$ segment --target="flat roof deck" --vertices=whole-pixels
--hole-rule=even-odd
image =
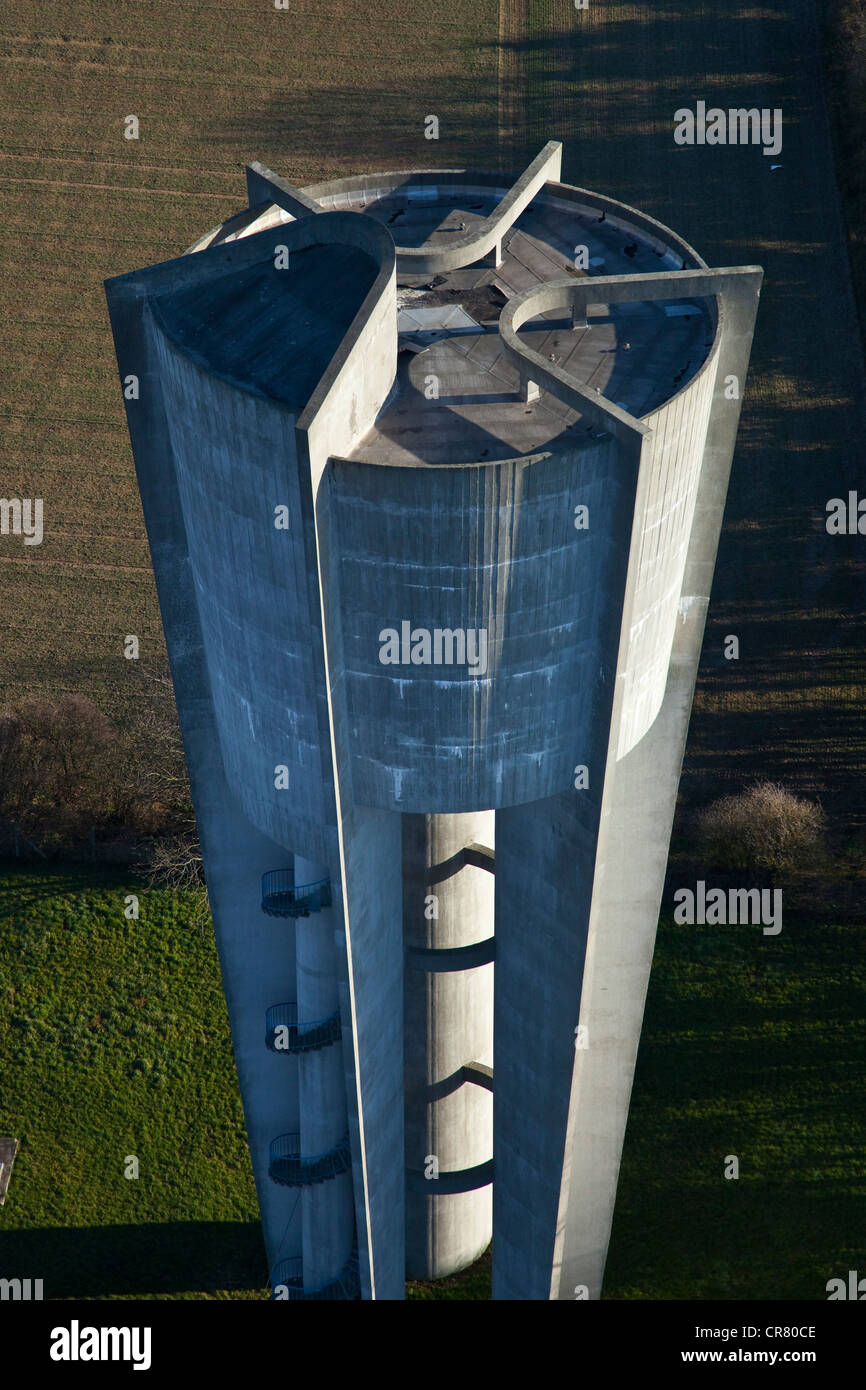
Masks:
[[[497,324],[502,308],[512,297],[558,279],[674,272],[683,268],[682,252],[662,226],[628,222],[627,210],[611,204],[609,214],[581,200],[581,192],[552,183],[538,194],[503,237],[501,265],[486,261],[438,274],[401,272],[398,258],[398,365],[394,386],[371,428],[350,454],[351,459],[381,465],[457,465],[526,456],[599,432],[579,412],[545,389],[530,404],[523,400],[519,373],[504,357]],[[333,246],[297,253],[294,274],[275,295],[273,277],[260,270],[161,302],[163,319],[177,340],[212,367],[300,410],[304,406],[373,278],[373,264],[355,250]],[[573,326],[565,310],[553,310],[523,324],[519,335],[544,358],[638,419],[645,416],[685,387],[703,365],[713,342],[715,316],[710,299],[684,299],[589,306],[586,326]],[[478,232],[507,191],[507,183],[473,182],[473,175],[420,173],[364,176],[325,186],[318,197],[321,210],[360,213],[386,226],[399,246],[439,248]],[[271,204],[228,220],[213,239],[213,243],[295,219]],[[576,248],[586,247],[587,269],[574,266]]]
[[[578,210],[567,212],[540,196],[504,237],[501,267],[481,264],[432,278],[398,276],[398,299],[405,323],[412,310],[454,305],[475,320],[480,330],[403,331],[395,386],[376,421],[351,455],[354,460],[387,465],[448,465],[518,457],[555,447],[556,441],[588,436],[592,429],[579,413],[545,390],[532,404],[523,402],[518,372],[503,359],[497,324],[499,311],[509,297],[540,284],[583,273],[574,269],[575,247],[588,247],[590,276],[657,272],[679,262],[662,255],[636,232]],[[644,416],[675,394],[699,371],[713,342],[713,324],[706,300],[685,300],[620,304],[589,318],[587,327],[574,327],[561,311],[552,311],[526,324],[520,333],[535,350],[636,417]],[[496,197],[470,189],[460,203],[442,197],[439,189],[435,199],[408,195],[404,189],[363,203],[356,193],[346,197],[343,207],[378,218],[405,245],[435,244],[480,224],[497,203]],[[436,378],[439,399],[431,398],[430,377]],[[342,207],[340,198],[328,198],[328,210]],[[665,311],[675,304],[687,311],[673,316]]]

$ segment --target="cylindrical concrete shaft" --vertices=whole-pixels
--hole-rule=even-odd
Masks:
[[[407,1171],[418,1174],[433,1170],[434,1159],[441,1175],[483,1164],[492,1157],[492,1094],[462,1077],[462,1067],[471,1061],[492,1065],[493,1029],[493,964],[441,973],[414,968],[408,955],[405,976],[405,1134]],[[462,862],[461,852],[473,842],[494,849],[495,815],[493,811],[447,815],[406,814],[403,818],[404,938],[407,948],[447,949],[487,940],[494,932],[494,876],[489,870]],[[429,1194],[408,1190],[406,1210],[407,1277],[440,1278],[464,1268],[487,1249],[492,1232],[492,1186],[461,1193],[436,1195],[436,1178],[429,1178]]]
[[[354,1233],[354,1210],[350,1172],[302,1188],[303,1270],[305,1287],[314,1288],[339,1276],[351,1252]],[[338,1146],[347,1131],[347,1107],[341,1048],[336,1043],[298,1055],[301,1151],[304,1156],[321,1155]],[[297,1007],[299,1025],[324,1019],[338,1010],[333,910],[325,909],[297,919],[296,934]],[[316,883],[327,876],[327,869],[295,856],[294,867],[295,887]]]

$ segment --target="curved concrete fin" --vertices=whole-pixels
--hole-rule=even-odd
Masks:
[[[613,704],[603,772],[577,802],[567,795],[497,814],[497,893],[504,912],[497,924],[496,1074],[493,1299],[570,1299],[600,1295],[682,758],[762,276],[754,267],[570,280],[557,303],[718,296],[719,330],[708,372],[688,384],[696,417],[711,416],[684,451],[672,456],[694,496],[692,512],[679,537],[686,554],[671,559],[663,606],[677,618],[662,650],[661,668],[649,679],[651,650],[639,633],[655,599],[649,576],[640,599],[642,542],[657,520],[649,491],[654,472],[652,450],[665,430],[653,429],[643,439]],[[675,443],[689,438],[677,413],[688,398],[682,391],[652,414],[669,416]],[[661,687],[647,715],[638,708],[629,681]],[[558,970],[545,976],[531,956],[539,940],[539,959],[554,948]],[[510,319],[514,330],[540,308],[528,295]],[[720,385],[735,378],[740,390],[719,409]],[[664,509],[673,516],[673,496]]]
[[[268,1176],[268,1141],[274,1137],[274,1107],[283,1102],[268,1081],[269,1052],[261,1046],[259,1028],[265,1005],[276,997],[291,998],[292,980],[284,976],[294,953],[278,950],[279,938],[258,932],[257,876],[281,861],[285,841],[305,843],[302,829],[288,837],[280,826],[256,829],[255,809],[236,805],[237,787],[226,783],[198,595],[191,578],[190,545],[178,481],[179,467],[163,401],[164,383],[154,342],[163,331],[175,352],[250,398],[252,417],[269,425],[263,439],[294,476],[300,537],[312,582],[296,597],[299,615],[306,606],[311,662],[323,662],[323,628],[313,501],[330,446],[351,448],[355,433],[372,421],[392,383],[396,364],[395,250],[389,231],[372,220],[336,211],[271,228],[105,282],[121,377],[133,370],[141,383],[141,396],[125,402],[151,544],[158,557],[159,596],[175,684],[190,696],[181,716],[221,952],[232,963],[226,978],[255,995],[254,1005],[233,1016],[234,1042],[245,1100],[255,1174],[271,1264],[296,1251],[299,1217]],[[344,1049],[362,1285],[366,1296],[401,1296],[403,1276],[402,1213],[402,1111],[395,1102],[402,1081],[398,989],[402,984],[399,905],[395,910],[394,988],[375,986],[392,1016],[392,1084],[385,1097],[391,1128],[373,1112],[373,1141],[366,1137],[355,1075],[368,1050],[347,1040]],[[289,274],[303,253],[324,251],[359,253],[363,273],[348,283],[348,309],[328,316],[325,305],[309,305],[326,319],[313,365],[297,382],[280,382],[277,369],[283,344],[271,307],[249,299],[249,285],[265,274]],[[316,705],[322,764],[322,830],[308,852],[323,860],[334,877],[334,918],[346,907],[333,832],[336,792],[330,758],[331,732],[326,712]],[[383,840],[380,817],[347,833],[346,859],[369,863]],[[235,300],[248,311],[235,316],[238,333],[225,339],[223,359],[213,361],[206,331],[214,315],[234,312]],[[371,1233],[381,1210],[393,1211],[398,1229],[389,1231],[389,1251],[374,1264]],[[271,376],[250,359],[246,330],[258,336],[253,348],[266,354]],[[334,938],[346,958],[349,939],[347,910]],[[341,989],[343,1027],[349,1028],[353,1004]],[[377,1014],[370,1028],[380,1042],[389,1036]],[[395,869],[395,901],[399,900],[399,852],[389,855]],[[275,268],[279,247],[289,253],[286,271]],[[362,974],[356,985],[364,1000],[370,992]],[[342,982],[347,978],[346,963],[336,966]],[[384,874],[375,883],[381,897]]]
[[[253,208],[270,203],[282,208],[297,219],[324,212],[322,206],[314,199],[276,174],[258,161],[254,161],[245,168],[249,206]]]
[[[428,242],[419,247],[397,247],[397,263],[399,272],[406,275],[441,273],[471,265],[493,251],[497,265],[501,259],[502,238],[546,183],[559,181],[561,170],[562,146],[559,141],[549,141],[514,183],[508,193],[478,228],[444,246],[433,246]]]
[[[586,276],[552,281],[514,296],[503,309],[498,324],[504,355],[520,372],[525,391],[531,396],[533,385],[543,388],[586,416],[595,425],[621,439],[647,437],[651,429],[620,406],[580,384],[567,372],[551,364],[519,337],[520,326],[550,309],[569,308],[575,321],[585,320],[588,305],[595,302],[620,303],[710,296],[725,293],[733,280],[745,287],[747,281],[760,286],[762,271],[757,266],[705,270],[699,269],[617,276]]]

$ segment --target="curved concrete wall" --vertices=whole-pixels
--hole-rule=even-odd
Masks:
[[[486,219],[478,232],[454,239],[445,247],[397,247],[397,264],[403,274],[439,273],[471,264],[492,251],[496,251],[496,260],[500,259],[502,238],[524,210],[550,179],[558,179],[561,172],[562,143],[553,141],[548,143],[509,190]]]
[[[560,369],[551,366],[518,335],[519,327],[543,311],[565,306],[583,314],[590,299],[676,298],[691,284],[697,297],[703,289],[722,287],[727,273],[691,271],[684,276],[667,273],[643,276],[554,281],[513,298],[502,313],[499,330],[505,355],[520,371],[523,382],[540,384],[569,401],[596,425],[613,433],[625,458],[641,450],[618,676],[618,756],[623,756],[647,733],[663,701],[709,420],[722,333],[721,317],[714,299],[711,303],[712,345],[699,370],[686,387],[639,421],[623,408],[590,392]]]
[[[625,562],[632,522],[635,478],[609,438],[559,453],[487,466],[431,469],[385,468],[333,459],[328,475],[343,624],[341,665],[332,669],[332,686],[346,701],[349,755],[348,780],[355,803],[389,809],[430,813],[479,810],[536,800],[571,785],[575,765],[581,762],[596,704],[612,681],[616,659]],[[474,679],[466,665],[382,665],[380,633],[408,621],[414,629],[460,629],[487,632],[488,672]],[[575,506],[589,506],[590,529],[575,530]]]
[[[310,640],[309,597],[303,536],[294,417],[284,408],[238,390],[201,370],[156,329],[155,337],[212,691],[226,778],[252,824],[293,851],[315,846],[325,858],[320,827],[326,818],[323,796],[322,753],[315,701],[315,649]],[[290,530],[274,528],[274,507],[282,503],[289,507]],[[289,790],[276,791],[273,778],[278,764],[289,768]]]
[[[557,1215],[550,1298],[571,1300],[576,1282],[586,1283],[591,1298],[599,1298],[616,1191],[619,1156],[623,1142],[680,773],[695,680],[762,279],[761,269],[751,267],[727,273],[720,288],[722,332],[715,372],[715,396],[707,435],[682,587],[682,611],[676,624],[664,703],[649,732],[625,757],[619,756],[615,738],[610,752],[596,862],[580,1012],[592,1045],[575,1056],[563,1185]],[[520,1277],[504,1270],[494,1274],[494,1298],[508,1285],[524,1298]],[[741,384],[739,394],[731,399],[725,389],[731,375]]]
[[[394,377],[394,244],[382,228],[339,213],[316,219],[314,231],[286,227],[257,240],[185,259],[181,268],[157,267],[143,276],[152,296],[129,276],[109,298],[114,320],[137,346],[134,367],[146,384],[146,407],[130,418],[156,569],[170,570],[179,601],[159,586],[182,717],[217,934],[232,947],[225,980],[270,1266],[303,1252],[305,1287],[330,1282],[346,1265],[357,1225],[361,1283],[367,1297],[403,1297],[402,980],[399,857],[389,852],[389,826],[350,809],[338,836],[314,496],[328,446],[350,448],[378,411]],[[191,289],[202,305],[202,285],[272,257],[275,242],[285,240],[291,248],[328,243],[358,248],[380,262],[374,281],[298,418],[287,405],[208,363],[195,338],[176,343],[171,309],[158,290]],[[298,978],[294,980],[294,931],[261,915],[258,878],[267,869],[284,867],[278,845],[312,856],[332,878],[333,911],[323,915],[318,938],[302,931]],[[329,992],[339,1001],[344,1043],[305,1059],[274,1056],[264,1046],[264,1014],[269,1004],[296,1000],[302,1012],[316,1005],[309,997],[311,953],[324,950]],[[268,1142],[280,1134],[301,1132],[302,1153],[333,1147],[349,1128],[352,1170],[301,1193],[275,1185],[268,1177]],[[345,857],[355,904],[364,900],[368,876],[377,889],[376,903],[357,926],[356,941],[374,970],[375,984],[347,960],[349,935],[342,866]],[[250,873],[238,872],[236,847],[259,839],[252,826],[268,834],[271,848]],[[276,790],[273,771],[281,763],[289,770],[289,788]],[[274,528],[274,507],[288,507],[289,530]],[[250,961],[235,949],[248,931]],[[289,968],[293,982],[272,992]],[[261,967],[276,954],[280,972]],[[192,662],[195,678],[178,677]],[[233,864],[228,883],[219,866]],[[148,474],[162,477],[162,494]]]
[[[350,729],[352,795],[358,803],[408,811],[465,811],[537,801],[569,788],[601,690],[610,679],[625,597],[615,575],[617,558],[633,547],[623,679],[620,751],[625,752],[649,729],[663,698],[711,401],[715,350],[692,382],[640,424],[604,402],[593,409],[622,416],[621,443],[605,440],[528,460],[447,469],[375,468],[335,458],[330,478],[344,620],[343,670],[332,672],[332,682],[343,685]],[[382,665],[383,631],[401,632],[406,621],[413,630],[457,629],[487,633],[487,672],[473,679],[467,666]],[[574,531],[574,507],[581,502],[590,509],[589,531]],[[640,443],[640,487],[629,480]]]
[[[459,199],[477,195],[506,199],[514,185],[505,174],[476,170],[409,170],[367,173],[307,186],[300,192],[316,201],[323,210],[339,209],[367,203],[402,189],[415,188],[435,189],[437,197]],[[659,254],[661,264],[668,268],[690,267],[703,268],[707,264],[688,242],[674,231],[642,211],[611,197],[584,188],[550,181],[532,202],[534,207],[558,208],[578,218],[590,213],[596,219],[602,212],[610,224],[633,236],[637,233]]]
[[[382,261],[377,279],[300,417],[281,404],[207,370],[171,340],[158,307],[149,315],[151,341],[158,360],[167,420],[174,453],[226,777],[252,824],[288,848],[327,862],[332,845],[322,830],[334,813],[326,810],[330,782],[327,702],[319,675],[322,658],[320,594],[316,570],[313,513],[315,489],[329,449],[349,449],[369,425],[393,381],[397,344],[382,329],[395,315],[393,243],[381,227],[344,213],[317,218],[312,226],[321,242],[343,241]],[[307,225],[283,230],[286,240],[316,241]],[[288,506],[289,529],[275,529],[274,510],[279,503]],[[274,789],[275,767],[288,768],[288,789]]]
[[[718,343],[707,362],[687,388],[642,421],[653,430],[642,446],[641,471],[645,476],[641,511],[634,521],[639,538],[624,671],[617,755],[623,756],[644,736],[658,714],[664,697],[712,401]]]

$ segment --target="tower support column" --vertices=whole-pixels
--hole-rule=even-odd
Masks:
[[[463,853],[472,845],[493,849],[495,816],[493,811],[447,815],[406,814],[403,818],[405,985],[405,1122],[407,1182],[407,1277],[425,1279],[440,1278],[465,1268],[486,1249],[492,1234],[492,1188],[489,1180],[456,1192],[447,1175],[486,1165],[492,1156],[492,1097],[489,1090],[464,1077],[463,1067],[472,1062],[492,1066],[493,1020],[493,964],[468,965],[446,953],[492,938],[494,927],[494,879],[491,856]]]
[[[326,1180],[309,1184],[301,1189],[304,1287],[310,1290],[338,1278],[351,1254],[354,1236],[354,1211],[351,1176],[348,1170]],[[348,1121],[342,1051],[337,1043],[298,1054],[301,1152],[305,1157],[326,1154],[341,1144],[347,1133]],[[334,911],[328,908],[297,919],[296,936],[297,1007],[299,1025],[328,1018],[339,1008],[334,935]],[[294,863],[295,887],[316,883],[328,876],[328,869],[296,856]]]

